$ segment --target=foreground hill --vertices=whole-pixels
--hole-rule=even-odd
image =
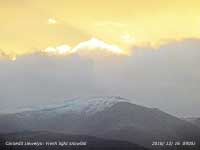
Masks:
[[[99,138],[89,136],[73,135],[66,135],[61,133],[45,132],[37,131],[39,132],[25,132],[9,134],[1,134],[0,137],[0,149],[11,150],[41,150],[47,150],[45,149],[52,150],[148,150],[148,149],[129,142],[120,141],[112,140],[107,140]],[[21,144],[17,146],[8,146],[4,145],[6,140],[9,145],[12,141],[12,144]],[[30,144],[26,147],[25,144]],[[29,145],[31,144],[36,144],[34,145]],[[51,143],[51,146],[48,145]]]

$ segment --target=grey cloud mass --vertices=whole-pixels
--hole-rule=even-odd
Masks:
[[[134,103],[145,105],[145,106],[156,107],[162,110],[178,116],[200,116],[200,112],[199,108],[200,104],[200,96],[199,92],[200,86],[200,72],[199,68],[200,62],[200,40],[191,39],[172,43],[161,47],[157,51],[150,48],[134,48],[134,55],[128,57],[118,56],[113,57],[111,56],[99,60],[89,57],[82,57],[76,54],[64,57],[49,56],[45,56],[38,54],[20,57],[14,62],[4,59],[0,60],[0,109],[3,111],[11,111],[17,108],[22,107],[54,104],[72,97],[76,97],[100,95],[115,95],[125,97],[133,100]]]

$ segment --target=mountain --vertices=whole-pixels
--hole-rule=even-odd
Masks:
[[[199,127],[200,127],[200,118],[197,118],[194,117],[190,118],[183,118],[183,120],[187,121]]]
[[[19,150],[17,149],[24,150],[36,150],[34,149],[44,150],[48,149],[49,150],[101,150],[148,150],[148,149],[129,142],[113,140],[107,140],[90,136],[76,135],[67,135],[60,133],[48,132],[40,131],[34,132],[30,132],[26,131],[26,132],[15,133],[11,134],[0,134],[0,149],[6,149]],[[12,144],[16,144],[16,142],[23,142],[23,144],[16,146],[11,146],[5,145],[5,141],[12,141]],[[36,143],[40,146],[24,146],[27,142],[32,143]],[[52,145],[50,146],[47,144],[51,143]]]
[[[0,133],[21,132],[25,130],[30,131],[46,131],[61,132],[67,134],[84,135],[93,136],[109,140],[116,140],[132,142],[147,147],[152,147],[152,142],[155,141],[194,141],[198,144],[200,140],[200,129],[196,126],[186,121],[173,116],[158,109],[145,107],[134,104],[129,100],[119,97],[93,97],[91,98],[82,98],[67,100],[63,105],[51,106],[45,107],[47,108],[20,112],[12,114],[5,114],[0,116]]]
[[[76,98],[68,99],[63,103],[65,104],[57,105],[48,105],[44,107],[32,108],[28,108],[20,110],[18,110],[18,114],[22,114],[20,112],[24,113],[24,110],[27,112],[35,111],[39,112],[40,111],[46,111],[53,112],[58,114],[59,113],[73,112],[74,113],[83,113],[89,115],[91,115],[97,112],[99,112],[105,110],[105,109],[110,107],[117,103],[122,102],[132,102],[128,99],[127,99],[117,96],[119,97],[111,96],[101,96],[103,97],[98,96],[100,97],[96,97]]]

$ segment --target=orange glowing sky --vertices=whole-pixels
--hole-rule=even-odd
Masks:
[[[49,48],[55,48],[65,45],[65,49],[61,52],[65,52],[70,49],[74,49],[82,43],[91,44],[91,39],[97,39],[98,43],[94,48],[99,47],[99,43],[106,45],[106,48],[100,45],[101,49],[109,49],[115,47],[120,53],[129,51],[130,47],[147,45],[155,47],[159,46],[167,42],[189,38],[200,38],[200,0],[114,0],[34,0],[0,0],[0,55],[9,57],[13,60],[15,56],[41,51],[43,52]],[[87,45],[86,47],[91,47],[91,45]],[[111,52],[116,52],[111,50]]]

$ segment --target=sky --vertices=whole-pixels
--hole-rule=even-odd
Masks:
[[[171,41],[192,38],[200,38],[200,32],[199,28],[200,24],[200,8],[199,10],[200,0],[147,0],[117,0],[100,0],[75,0],[71,1],[61,0],[5,0],[7,1],[1,0],[0,3],[0,48],[3,54],[12,58],[13,56],[32,53],[36,51],[41,51],[48,47],[61,45],[65,44],[73,47],[77,45],[81,42],[86,41],[94,37],[119,47],[125,51],[129,51],[129,48],[134,45],[141,46],[149,45],[155,47]]]
[[[198,67],[200,64],[200,15],[200,0],[139,0],[121,0],[117,1],[111,0],[103,0],[99,1],[95,0],[75,0],[71,1],[61,0],[0,0],[0,109],[3,111],[11,111],[17,108],[54,104],[72,97],[113,95],[129,98],[135,103],[151,107],[155,107],[178,116],[200,116],[199,105],[200,105],[198,89],[200,89],[200,73]]]

